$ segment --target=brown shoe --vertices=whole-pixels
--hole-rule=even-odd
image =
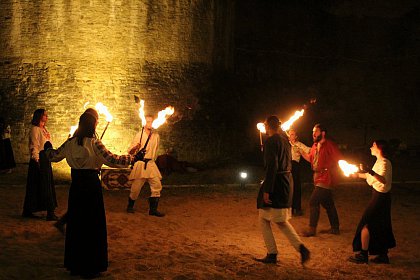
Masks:
[[[316,235],[316,228],[314,227],[309,227],[309,229],[304,231],[303,231],[301,235],[304,237],[311,237]]]

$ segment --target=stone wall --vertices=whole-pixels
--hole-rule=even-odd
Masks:
[[[0,90],[1,114],[12,125],[12,142],[17,162],[26,162],[29,156],[27,142],[32,114],[36,108],[45,108],[49,114],[48,128],[52,135],[54,146],[61,144],[67,137],[70,127],[76,124],[86,102],[92,106],[100,102],[107,106],[114,119],[103,138],[104,144],[116,153],[124,153],[140,125],[138,106],[134,101],[134,94],[146,101],[146,113],[155,114],[168,105],[174,105],[176,112],[171,122],[162,129],[166,138],[162,142],[176,146],[181,140],[194,141],[195,135],[187,130],[182,134],[182,139],[172,139],[171,128],[176,121],[188,125],[199,108],[198,93],[209,86],[211,73],[218,68],[227,69],[232,68],[232,41],[233,1],[209,0],[156,0],[124,1],[120,0],[28,1],[0,1]],[[180,148],[178,152],[183,160],[190,160],[191,152]],[[107,122],[102,117],[97,129],[100,136]],[[212,155],[202,155],[204,160]],[[162,151],[166,148],[163,144]]]

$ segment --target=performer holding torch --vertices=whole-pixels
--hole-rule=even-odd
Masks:
[[[101,185],[98,174],[100,167],[104,164],[113,167],[126,167],[138,160],[140,155],[115,155],[108,150],[96,136],[96,127],[98,123],[98,113],[93,109],[88,109],[80,116],[78,128],[74,136],[66,141],[57,149],[47,149],[45,153],[49,161],[58,162],[65,158],[71,169],[72,182],[70,188],[68,201],[67,224],[65,246],[64,266],[69,270],[71,275],[79,275],[83,278],[90,279],[98,277],[100,273],[107,270],[108,263],[106,219]]]
[[[132,182],[130,193],[128,200],[127,211],[129,213],[134,213],[134,204],[139,195],[144,184],[148,182],[151,189],[151,194],[149,198],[149,215],[160,217],[163,217],[165,214],[158,211],[158,205],[161,194],[162,186],[161,182],[162,176],[155,162],[160,138],[158,133],[152,130],[152,126],[154,119],[151,115],[145,116],[145,123],[140,132],[137,133],[132,142],[131,146],[128,151],[131,155],[138,151],[144,155],[144,158],[137,162],[134,166],[128,179]]]
[[[363,166],[359,172],[349,176],[365,179],[368,185],[372,187],[372,194],[371,199],[358,225],[353,242],[353,251],[360,252],[349,258],[349,261],[360,264],[364,263],[368,263],[368,254],[377,255],[371,262],[389,264],[388,249],[395,247],[396,243],[392,229],[391,218],[391,198],[392,176],[392,165],[389,159],[389,152],[387,142],[383,140],[378,140],[373,142],[371,149],[371,154],[377,158],[377,159],[372,169],[364,170]]]
[[[293,190],[292,214],[295,216],[302,216],[303,214],[301,203],[301,196],[302,192],[300,174],[300,161],[302,154],[309,154],[310,150],[311,149],[298,140],[298,136],[296,130],[292,128],[287,133],[289,137],[289,141],[291,145],[292,161]]]
[[[310,151],[310,155],[302,154],[302,155],[306,160],[310,162],[313,171],[314,185],[315,186],[309,202],[310,206],[310,214],[309,229],[303,232],[303,236],[308,237],[316,235],[316,229],[318,224],[321,204],[326,209],[331,228],[326,233],[334,234],[338,235],[340,233],[339,226],[339,220],[333,197],[333,189],[337,183],[338,162],[340,158],[340,152],[337,146],[334,142],[327,138],[327,132],[325,127],[320,124],[316,124],[313,129],[313,139],[314,143]]]
[[[271,116],[266,119],[267,138],[264,145],[264,157],[265,177],[260,189],[257,200],[257,206],[259,213],[259,220],[265,244],[268,252],[264,258],[254,259],[257,261],[268,264],[277,262],[277,248],[270,223],[276,224],[296,250],[300,253],[301,259],[302,266],[310,259],[310,253],[300,239],[295,230],[289,221],[291,218],[291,204],[293,189],[293,181],[291,173],[291,149],[286,134],[280,130],[280,120],[275,116]]]

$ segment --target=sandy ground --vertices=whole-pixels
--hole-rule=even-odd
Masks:
[[[143,191],[136,205],[136,214],[127,214],[125,210],[128,191],[104,191],[107,218],[109,253],[109,269],[100,279],[309,279],[414,279],[420,279],[419,213],[420,185],[395,185],[393,196],[393,225],[398,246],[390,251],[391,265],[358,265],[347,262],[347,258],[352,254],[351,243],[357,223],[370,197],[369,187],[362,185],[340,185],[336,191],[336,202],[342,226],[342,234],[338,236],[324,234],[302,239],[312,253],[311,261],[305,268],[300,265],[299,255],[291,246],[278,229],[274,230],[278,242],[280,262],[276,265],[266,265],[255,262],[253,256],[262,257],[266,252],[258,226],[255,197],[258,189],[254,186],[241,187],[181,188],[164,188],[160,209],[168,215],[163,218],[147,216],[147,202],[148,190]],[[0,279],[79,279],[69,275],[63,267],[64,237],[52,226],[52,222],[45,222],[45,213],[38,213],[41,219],[25,219],[20,216],[24,195],[24,186],[2,185],[0,189]],[[56,187],[59,204],[58,215],[66,210],[68,186]],[[302,217],[293,218],[292,223],[298,232],[302,231],[308,223],[308,212]],[[324,209],[321,214],[319,229],[328,229],[328,221]],[[307,187],[304,193],[303,205],[307,205],[311,189]]]

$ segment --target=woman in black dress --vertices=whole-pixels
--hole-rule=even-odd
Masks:
[[[373,142],[371,149],[371,154],[377,158],[373,168],[362,173],[357,173],[353,176],[366,179],[368,185],[372,187],[372,197],[358,225],[353,242],[353,251],[358,253],[348,259],[349,261],[360,264],[369,262],[368,255],[377,255],[370,262],[389,264],[388,249],[395,247],[396,244],[392,229],[391,216],[391,197],[392,175],[392,165],[389,159],[389,155],[387,142],[383,140],[378,140]]]
[[[48,120],[48,115],[45,109],[37,109],[33,114],[31,131],[29,137],[29,146],[30,158],[28,170],[26,190],[22,216],[30,218],[33,217],[37,217],[32,212],[47,211],[46,221],[54,221],[59,219],[55,214],[55,208],[57,207],[57,203],[52,171],[51,164],[47,161],[43,155],[44,146],[46,142],[51,142],[51,136],[46,127],[46,124]]]
[[[126,167],[133,163],[136,157],[128,155],[115,155],[108,150],[96,136],[95,131],[98,119],[98,113],[93,109],[87,109],[80,117],[79,126],[73,137],[69,139],[56,150],[50,148],[45,152],[49,160],[56,162],[65,158],[71,169],[72,182],[70,187],[66,219],[67,225],[66,232],[64,266],[69,270],[72,275],[79,275],[85,278],[95,278],[102,272],[106,271],[108,266],[107,239],[106,219],[101,184],[99,178],[99,169],[104,164],[113,167]]]

